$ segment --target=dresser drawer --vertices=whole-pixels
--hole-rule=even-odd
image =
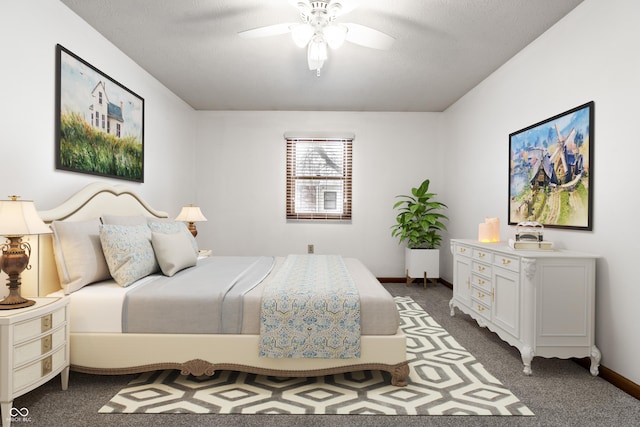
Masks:
[[[67,364],[66,355],[66,346],[62,346],[50,355],[41,358],[20,368],[15,370],[13,374],[14,375],[13,390],[14,393],[18,392],[22,389],[31,385],[37,382],[48,375],[63,367]]]
[[[488,263],[492,263],[493,255],[493,253],[491,252],[480,249],[474,248],[472,257],[477,260]]]
[[[488,308],[490,308],[492,304],[492,295],[491,290],[487,291],[486,289],[479,288],[474,286],[472,289],[472,299],[476,302],[480,303]]]
[[[518,258],[506,255],[500,254],[495,254],[493,262],[495,266],[503,268],[515,272],[519,272],[520,263]]]
[[[16,346],[14,350],[14,367],[18,367],[23,364],[37,358],[64,344],[66,339],[66,325],[65,325],[37,339],[32,340]]]
[[[469,247],[464,245],[457,244],[456,243],[454,247],[455,249],[455,253],[466,257],[471,257],[473,252],[472,253],[472,248]]]
[[[474,273],[482,275],[488,278],[490,278],[492,273],[492,269],[490,264],[480,263],[482,262],[473,261],[472,264],[472,273]]]
[[[490,278],[480,275],[476,274],[472,274],[471,279],[471,285],[483,290],[486,292],[491,292],[492,287]]]
[[[472,310],[484,318],[489,321],[491,320],[491,310],[490,306],[488,306],[474,298],[472,298]]]
[[[19,343],[23,341],[31,339],[56,328],[66,322],[66,311],[64,307],[54,312],[24,322],[18,323],[14,326],[14,343]]]

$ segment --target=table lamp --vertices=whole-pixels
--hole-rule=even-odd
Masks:
[[[191,204],[188,206],[183,207],[180,213],[175,219],[178,221],[183,221],[188,223],[188,229],[192,234],[195,239],[197,232],[195,222],[203,221],[207,221],[206,217],[202,213],[199,207],[194,206]]]
[[[14,309],[32,306],[36,301],[26,299],[20,296],[21,274],[25,269],[30,269],[29,260],[31,253],[31,247],[28,242],[22,242],[23,235],[44,234],[51,233],[50,228],[42,221],[37,212],[33,201],[19,200],[19,196],[9,196],[10,200],[0,200],[0,236],[6,236],[6,242],[0,245],[2,252],[0,259],[0,269],[8,275],[7,285],[9,289],[9,293],[5,299],[0,302],[0,309]]]

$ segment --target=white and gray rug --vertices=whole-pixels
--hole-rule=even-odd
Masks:
[[[494,377],[467,351],[461,346],[414,301],[407,297],[396,297],[404,331],[407,336],[407,353],[410,369],[409,384],[405,387],[391,386],[389,374],[376,371],[367,371],[313,378],[280,378],[220,370],[210,377],[181,376],[178,370],[157,371],[140,375],[101,408],[100,413],[207,413],[230,414],[344,414],[377,415],[508,415],[531,416],[532,412]]]

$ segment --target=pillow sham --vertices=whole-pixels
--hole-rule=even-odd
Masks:
[[[186,225],[182,222],[170,220],[154,219],[148,219],[148,225],[152,232],[155,232],[169,234],[180,233],[184,234],[187,239],[191,245],[196,256],[198,256],[198,246],[196,240],[188,229]]]
[[[61,286],[65,294],[70,294],[89,284],[107,279],[111,277],[102,249],[99,234],[100,220],[96,218],[91,220],[81,221],[53,221],[51,225],[53,233],[53,242],[54,256]]]
[[[151,231],[147,225],[118,225],[102,224],[100,228],[100,240],[107,265],[112,276],[119,285],[127,287],[137,280],[158,271],[159,267],[151,243]]]
[[[185,234],[181,232],[171,233],[152,232],[152,245],[160,268],[164,275],[169,276],[173,276],[179,271],[196,265],[198,256],[193,251],[192,244]]]

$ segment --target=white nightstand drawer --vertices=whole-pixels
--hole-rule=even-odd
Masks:
[[[66,347],[62,346],[52,354],[49,355],[15,370],[14,372],[13,393],[18,392],[23,388],[27,387],[59,369],[67,363],[66,356]]]
[[[18,343],[22,341],[31,339],[56,328],[66,321],[66,311],[64,307],[54,312],[47,314],[37,318],[19,323],[16,324],[14,328],[14,343]]]
[[[38,358],[65,343],[66,337],[66,329],[64,326],[39,338],[25,343],[21,345],[16,346],[14,352],[14,367],[18,367],[25,363]]]

